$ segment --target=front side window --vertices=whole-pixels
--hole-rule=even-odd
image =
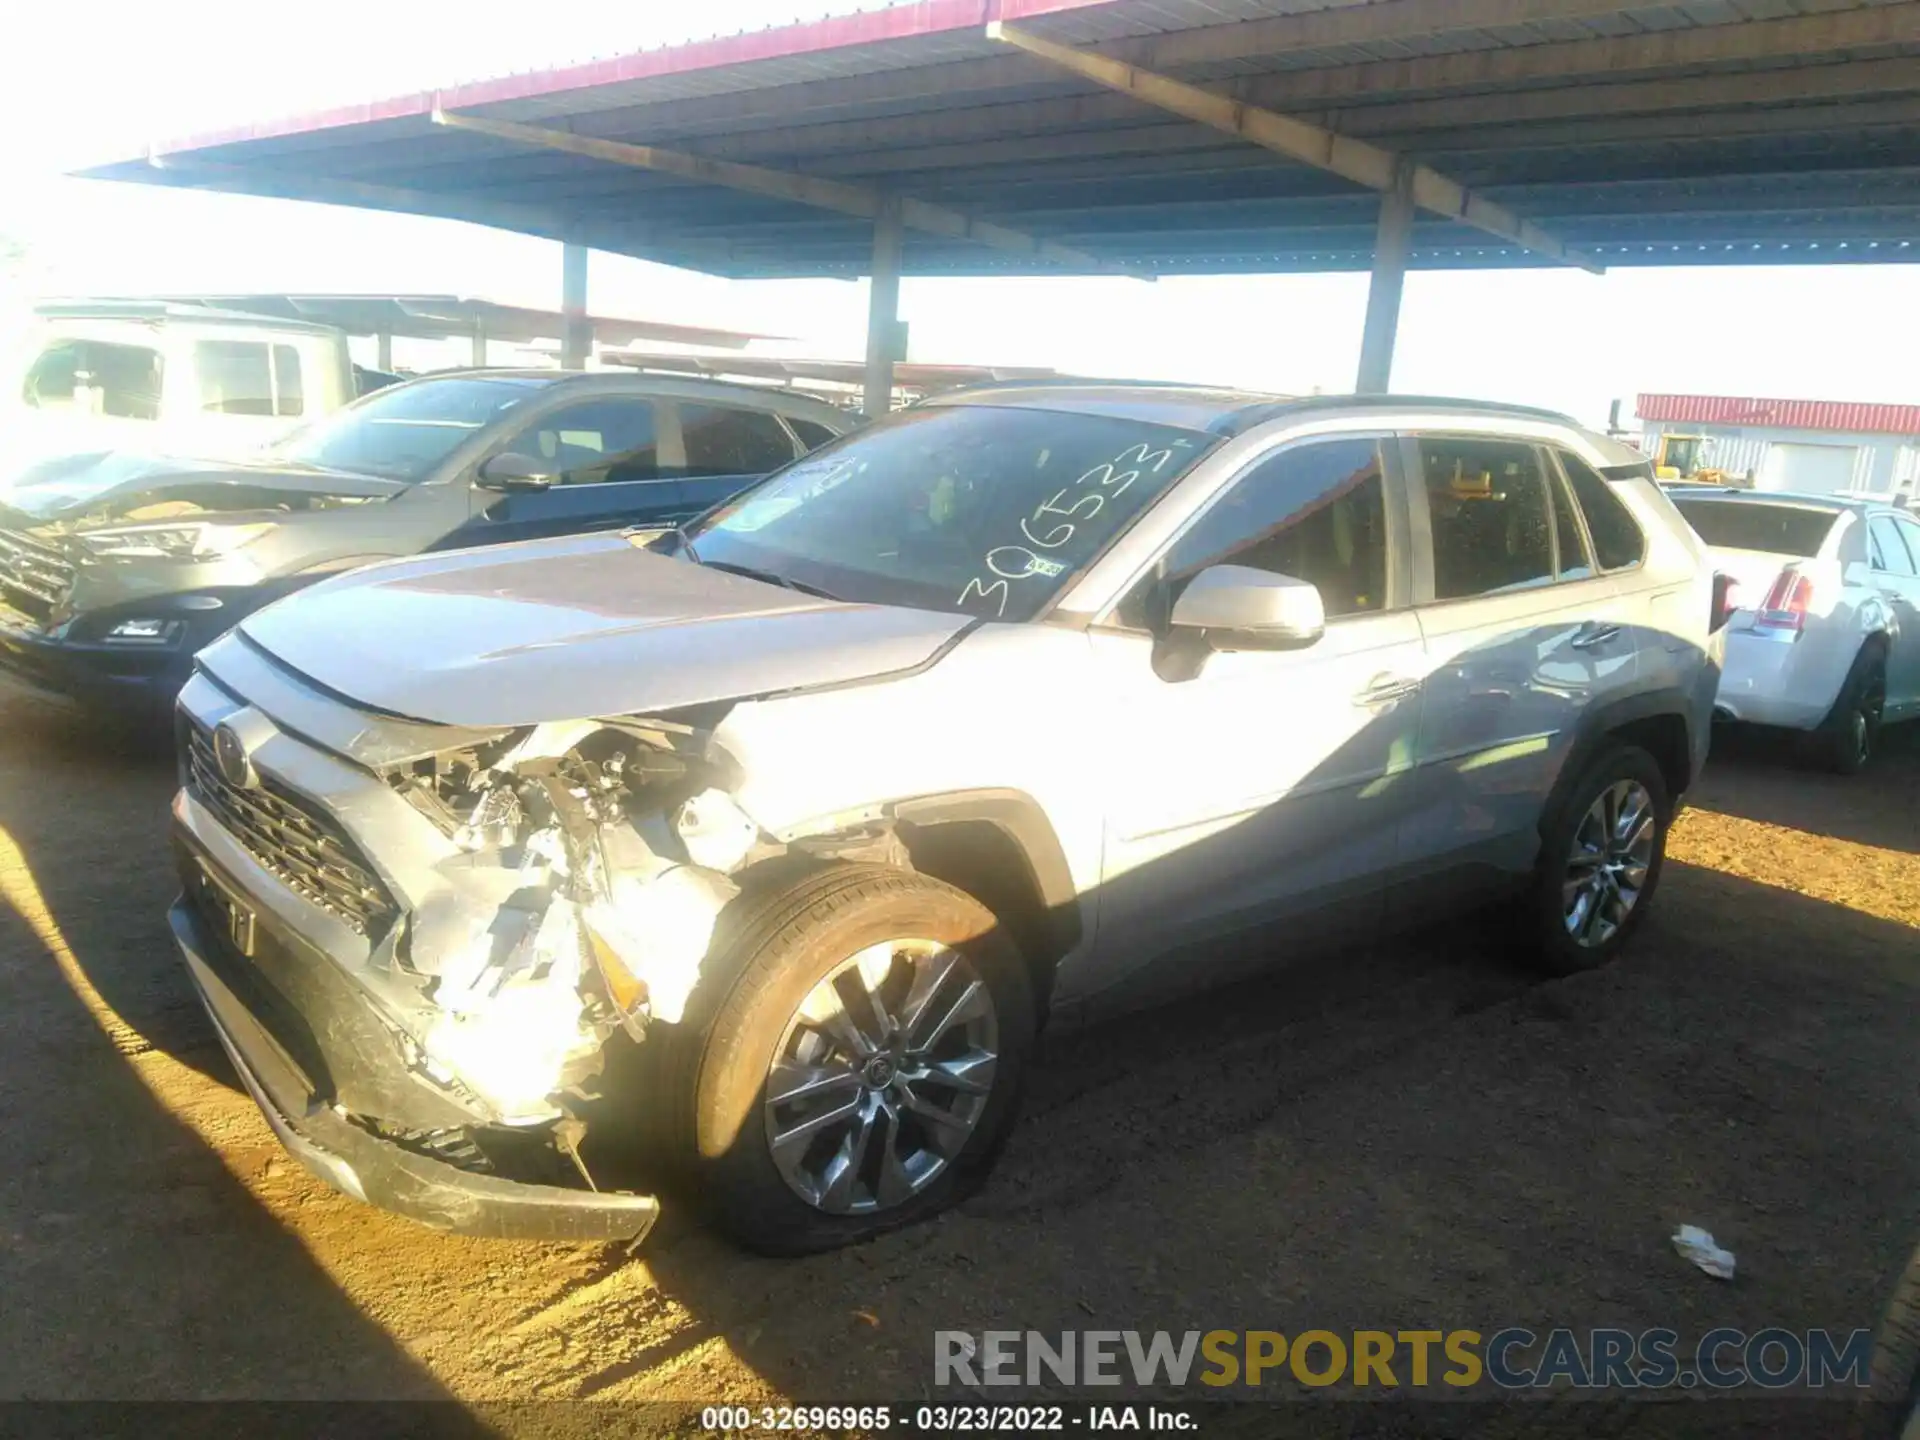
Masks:
[[[844,438],[786,468],[690,528],[682,554],[697,562],[764,573],[850,601],[902,605],[1018,622],[1035,617],[1219,439],[1211,434],[1110,416],[1017,407],[954,405],[908,411]]]
[[[22,391],[23,401],[29,408],[83,413],[144,420],[157,420],[160,411],[164,363],[160,353],[150,347],[73,339],[54,342],[41,352],[29,369]]]
[[[1556,579],[1552,505],[1539,450],[1526,443],[1472,438],[1428,438],[1417,442],[1431,525],[1435,600],[1448,600],[1506,593],[1551,583]]]
[[[422,481],[459,446],[483,428],[509,417],[514,408],[536,395],[547,382],[538,379],[453,377],[405,384],[377,391],[284,439],[269,452],[288,462],[413,482]]]
[[[1296,445],[1258,464],[1239,479],[1171,546],[1162,564],[1122,603],[1118,619],[1131,628],[1160,630],[1184,587],[1201,571],[1216,565],[1244,566],[1309,582],[1317,587],[1329,618],[1384,609],[1389,572],[1384,473],[1378,441],[1358,438]]]
[[[1611,484],[1579,457],[1563,450],[1556,453],[1586,524],[1598,565],[1603,572],[1627,568],[1640,564],[1645,555],[1646,539],[1638,524]]]
[[[1901,576],[1916,575],[1915,563],[1900,532],[1900,528],[1891,516],[1877,515],[1870,519],[1870,533],[1873,543],[1874,569]]]
[[[510,447],[513,451],[554,467],[562,484],[619,483],[660,479],[656,409],[650,399],[600,398],[564,407],[535,421]]]
[[[681,404],[680,415],[686,454],[686,472],[691,478],[767,474],[795,459],[794,443],[778,420],[769,413],[694,404]]]

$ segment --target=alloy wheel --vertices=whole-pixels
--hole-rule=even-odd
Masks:
[[[1563,881],[1563,916],[1568,936],[1585,948],[1604,946],[1626,922],[1646,885],[1659,830],[1653,799],[1646,788],[1635,780],[1620,780],[1608,786],[1597,796],[1575,831]]]
[[[766,1132],[773,1161],[791,1189],[812,1207],[830,1214],[869,1214],[896,1208],[925,1190],[963,1150],[987,1108],[998,1060],[998,1022],[990,990],[965,954],[936,940],[900,939],[869,946],[842,962],[809,992],[776,1045],[765,1087]]]

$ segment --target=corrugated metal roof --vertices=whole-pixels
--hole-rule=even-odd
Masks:
[[[1696,0],[1657,6],[1577,0],[924,0],[430,91],[192,138],[89,174],[314,199],[474,220],[729,276],[858,275],[869,265],[870,227],[856,218],[430,124],[434,108],[870,185],[1017,227],[1119,264],[1165,273],[1366,267],[1372,258],[1374,203],[1356,186],[1087,83],[987,39],[985,22],[998,18],[1421,158],[1612,265],[1920,259],[1920,0]],[[1415,232],[1415,265],[1531,265],[1538,260],[1455,222],[1427,216]],[[906,248],[908,274],[1032,272],[1039,262],[950,238],[914,235]]]
[[[1637,413],[1642,420],[1707,425],[1758,426],[1871,434],[1920,435],[1920,405],[1661,394],[1642,394],[1637,399]]]

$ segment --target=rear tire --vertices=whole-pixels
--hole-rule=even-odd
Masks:
[[[1662,770],[1650,752],[1632,744],[1614,743],[1603,749],[1557,797],[1542,826],[1542,851],[1524,911],[1531,952],[1538,966],[1553,975],[1566,975],[1604,965],[1619,953],[1643,920],[1658,887],[1673,807]]]
[[[834,1248],[931,1216],[964,1196],[985,1177],[1011,1125],[1036,1025],[1031,987],[1022,956],[995,917],[971,896],[931,878],[878,866],[838,864],[743,897],[726,917],[709,966],[730,980],[704,1028],[675,1044],[676,1147],[702,1209],[736,1241],[763,1254],[792,1255]],[[818,1089],[791,1101],[778,1098],[804,1083]]]
[[[1885,653],[1876,645],[1864,648],[1856,658],[1832,711],[1810,740],[1812,756],[1821,767],[1841,776],[1855,776],[1869,764],[1877,745],[1885,699]]]

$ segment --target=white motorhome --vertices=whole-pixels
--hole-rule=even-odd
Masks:
[[[346,333],[326,325],[161,301],[73,300],[40,304],[0,396],[0,489],[29,464],[55,455],[125,449],[189,454],[202,458],[237,458],[295,427],[349,403],[356,390]]]

